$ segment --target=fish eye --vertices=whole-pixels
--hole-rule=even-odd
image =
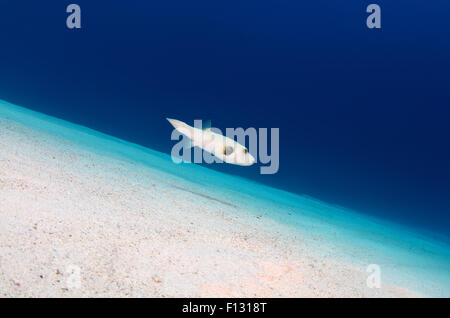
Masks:
[[[223,154],[227,156],[228,155],[232,154],[234,152],[234,148],[230,146],[225,146],[223,149]]]
[[[244,148],[244,153],[247,154],[248,153],[248,149],[246,148]]]

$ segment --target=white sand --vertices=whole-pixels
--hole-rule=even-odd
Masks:
[[[375,297],[420,296],[409,289],[384,283],[381,289],[367,288],[365,268],[346,264],[330,257],[320,258],[300,240],[284,234],[290,231],[289,226],[263,217],[249,214],[234,203],[217,199],[207,192],[198,192],[199,187],[135,161],[99,154],[72,141],[6,118],[0,114],[0,292],[2,297],[70,297],[79,296],[172,297],[176,296],[245,297]],[[78,268],[80,280],[76,280]]]

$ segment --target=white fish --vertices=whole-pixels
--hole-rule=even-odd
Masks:
[[[230,138],[214,132],[210,128],[202,129],[198,129],[178,120],[167,118],[167,119],[177,131],[189,138],[191,141],[191,145],[199,147],[215,156],[224,162],[237,165],[246,166],[250,166],[256,162],[255,158],[250,154],[247,148]]]

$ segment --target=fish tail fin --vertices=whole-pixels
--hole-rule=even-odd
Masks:
[[[176,130],[190,138],[192,137],[193,132],[191,127],[185,123],[176,119],[166,118],[169,122]]]

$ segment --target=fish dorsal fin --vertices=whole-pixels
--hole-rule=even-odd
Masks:
[[[203,122],[202,126],[202,130],[208,131],[206,130],[211,130],[211,120],[207,120]]]

